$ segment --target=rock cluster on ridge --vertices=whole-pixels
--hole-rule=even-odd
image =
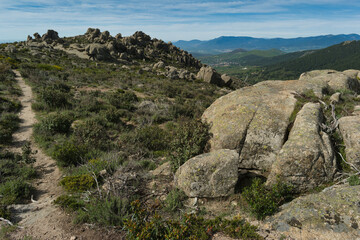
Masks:
[[[115,62],[126,65],[139,64],[139,61],[148,62],[155,62],[148,70],[146,66],[140,71],[152,71],[164,76],[175,80],[180,79],[193,80],[197,79],[217,85],[221,87],[229,87],[233,80],[227,75],[221,75],[211,68],[204,65],[189,53],[174,46],[171,42],[165,43],[164,41],[153,38],[141,31],[137,31],[133,35],[125,37],[118,33],[114,38],[107,30],[102,32],[96,28],[89,28],[84,35],[65,38],[59,38],[58,33],[53,30],[49,30],[42,37],[37,33],[34,34],[34,39],[30,36],[28,36],[26,44],[36,56],[40,54],[40,49],[47,48],[51,51],[53,48],[77,55],[78,57],[91,59],[97,61]]]

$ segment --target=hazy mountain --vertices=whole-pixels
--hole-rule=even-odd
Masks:
[[[202,61],[202,63],[214,66],[218,66],[239,65],[257,65],[255,63],[258,61],[285,54],[285,53],[277,49],[263,50],[252,50],[248,51],[243,49],[236,49],[231,52],[215,55],[206,56],[198,57],[198,59]]]
[[[279,38],[274,38],[270,39],[262,38],[245,37],[225,36],[206,41],[195,40],[187,41],[179,40],[173,44],[196,55],[201,54],[216,54],[228,52],[241,48],[247,50],[260,49],[258,50],[279,49],[285,52],[291,52],[314,49],[319,49],[323,48],[346,41],[353,40],[360,40],[360,35],[356,34],[343,34],[339,35],[328,35],[309,37],[289,38],[291,39]]]

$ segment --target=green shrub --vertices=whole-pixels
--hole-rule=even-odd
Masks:
[[[350,186],[353,186],[360,185],[360,180],[358,175],[353,175],[349,177],[348,181]]]
[[[20,178],[16,178],[18,179],[8,181],[0,185],[0,195],[4,196],[0,199],[1,204],[3,204],[7,205],[21,203],[25,200],[29,200],[32,192],[34,190],[32,186],[24,181],[24,179]]]
[[[125,112],[121,110],[115,108],[115,107],[111,107],[106,110],[102,112],[102,114],[105,118],[108,121],[114,123],[121,123],[121,117],[122,117],[126,116]]]
[[[16,112],[20,111],[21,107],[22,107],[20,102],[16,100],[10,100],[4,97],[1,97],[0,95],[0,113],[5,112]]]
[[[168,143],[168,136],[165,130],[162,129],[155,125],[153,126],[147,126],[140,128],[135,131],[135,142],[139,143],[142,146],[150,150],[151,151],[157,151],[166,149],[168,146],[167,141]]]
[[[80,144],[76,144],[73,142],[69,142],[69,141],[62,144],[59,144],[55,145],[55,149],[52,153],[52,155],[57,162],[59,166],[64,167],[75,166],[84,163],[86,160],[87,153],[88,151],[86,146]]]
[[[140,239],[148,240],[153,239],[177,240],[184,239],[189,239],[206,240],[211,238],[214,233],[223,232],[232,237],[236,238],[257,240],[258,239],[264,239],[256,233],[257,228],[251,225],[244,220],[239,218],[235,218],[231,220],[226,220],[219,218],[207,220],[192,214],[185,214],[180,221],[170,220],[166,220],[156,213],[152,217],[148,217],[149,212],[140,207],[140,201],[136,201],[131,204],[132,207],[131,212],[132,213],[131,218],[127,218],[124,222],[124,228],[127,232],[127,239],[131,240]]]
[[[131,110],[129,111],[134,110],[134,105],[132,105],[136,102],[138,102],[138,98],[137,97],[133,92],[121,90],[122,89],[118,89],[116,92],[110,93],[109,92],[108,97],[109,103],[117,108]]]
[[[250,207],[250,211],[254,214],[257,219],[263,219],[267,216],[274,214],[278,209],[280,205],[287,201],[292,199],[291,191],[292,193],[292,187],[284,183],[278,182],[271,187],[267,188],[260,178],[255,178],[253,181],[251,186],[244,188],[242,195]]]
[[[59,71],[63,69],[63,68],[57,65],[43,64],[38,64],[37,67],[38,68],[42,70],[51,71]]]
[[[63,178],[60,182],[60,186],[61,185],[69,192],[79,192],[88,190],[96,186],[96,182],[94,178],[94,177],[89,174],[82,174],[84,175],[67,176]]]
[[[109,137],[108,137],[106,129],[101,121],[101,119],[96,118],[92,118],[81,122],[75,125],[74,129],[74,133],[73,133],[75,140],[82,144],[90,146],[101,149],[105,149],[108,147],[108,143]]]
[[[204,152],[207,143],[210,138],[209,130],[209,126],[199,120],[192,120],[181,123],[179,127],[174,131],[173,138],[170,144],[170,159],[173,171],[175,172],[181,165],[191,158]]]
[[[178,189],[173,189],[175,190],[170,191],[166,198],[164,202],[164,209],[169,212],[175,212],[179,209],[183,207],[183,200],[185,200],[186,196],[184,192]]]
[[[0,143],[10,143],[12,139],[12,134],[18,129],[20,124],[20,120],[17,114],[13,113],[2,113],[1,117],[0,118]]]
[[[0,217],[6,219],[10,219],[11,215],[11,212],[7,206],[3,205],[1,205],[0,208]]]
[[[81,201],[78,197],[67,195],[60,195],[54,202],[54,204],[58,205],[62,208],[73,212],[74,211],[80,210],[85,205],[83,201]]]
[[[68,108],[71,106],[69,93],[60,90],[50,86],[51,87],[46,87],[40,90],[38,94],[39,100],[44,103],[51,109],[64,108]]]
[[[129,201],[125,199],[121,199],[114,197],[110,197],[104,200],[92,199],[85,207],[88,211],[80,210],[78,212],[75,221],[77,223],[96,223],[105,226],[123,226],[124,220],[130,217],[130,205]]]
[[[54,113],[51,113],[39,123],[36,127],[39,130],[37,131],[47,134],[65,133],[64,134],[69,132],[71,125],[73,121],[73,118],[68,115],[58,112]]]

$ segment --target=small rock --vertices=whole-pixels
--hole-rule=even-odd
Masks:
[[[105,169],[103,170],[102,170],[99,172],[100,176],[103,176],[107,174],[107,170]]]
[[[336,103],[340,102],[341,98],[341,93],[337,92],[335,93],[330,97],[330,101],[334,103]]]
[[[77,237],[75,236],[73,236],[69,239],[72,240],[77,240]]]

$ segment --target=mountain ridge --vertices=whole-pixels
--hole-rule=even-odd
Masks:
[[[195,55],[200,54],[217,54],[231,51],[240,48],[247,50],[252,50],[256,49],[261,50],[265,50],[275,48],[285,52],[291,52],[314,49],[319,49],[323,48],[346,41],[353,40],[360,40],[360,35],[354,33],[354,34],[323,35],[307,37],[287,38],[257,38],[245,36],[223,36],[209,40],[204,41],[198,40],[192,40],[188,41],[180,40],[173,43],[176,46],[190,52]]]

